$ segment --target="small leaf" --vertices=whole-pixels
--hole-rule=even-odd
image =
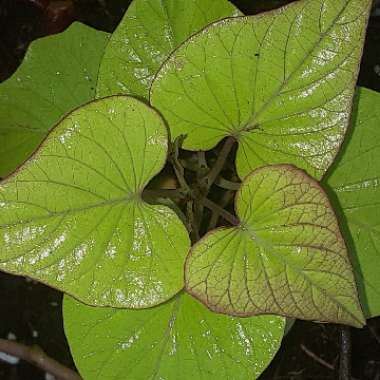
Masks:
[[[225,0],[134,0],[131,4],[119,26],[113,34],[105,52],[104,58],[101,65],[97,91],[99,97],[116,93],[136,95],[148,98],[149,90],[153,77],[172,51],[193,34],[212,22],[227,17],[235,16],[241,13],[232,4]]]
[[[151,103],[163,114],[169,125],[173,139],[182,134],[188,135],[183,148],[191,150],[209,150],[226,136],[234,136],[238,139],[237,170],[242,179],[254,169],[267,164],[289,163],[304,169],[312,176],[321,178],[334,159],[345,134],[349,118],[371,0],[302,0],[272,12],[256,16],[232,18],[218,22],[192,37],[176,50],[158,72],[152,86],[150,95]]]
[[[380,192],[380,94],[363,88],[358,91],[353,118],[354,122],[354,128],[345,145],[341,155],[326,180],[327,184],[333,189],[343,212],[341,220],[346,220],[348,229],[347,236],[348,247],[354,258],[353,262],[358,281],[360,298],[367,319],[380,315]]]
[[[190,245],[186,229],[175,213],[165,206],[154,206],[144,203],[139,196],[150,179],[161,170],[166,160],[167,148],[167,132],[164,122],[154,110],[135,99],[123,96],[115,96],[90,103],[67,116],[51,133],[35,155],[16,173],[0,185],[0,269],[13,273],[29,276],[64,291],[89,304],[139,308],[155,305],[169,299],[183,287],[183,264]]]
[[[32,154],[55,123],[67,112],[93,99],[100,60],[108,40],[108,34],[96,30],[79,23],[75,23],[61,34],[40,39],[32,43],[28,50],[23,62],[17,71],[11,78],[0,85],[0,177],[5,177],[13,171]]]
[[[236,210],[241,219],[241,225],[231,228],[221,228],[210,233],[193,246],[187,260],[185,272],[187,290],[214,311],[239,316],[247,316],[263,314],[277,314],[289,317],[349,324],[361,327],[364,321],[358,300],[353,273],[344,242],[339,230],[335,215],[325,194],[318,184],[301,170],[285,165],[262,167],[252,173],[243,183],[236,200]]]
[[[82,376],[87,380],[123,380],[127,378],[135,380],[158,379],[208,380],[231,379],[237,380],[256,379],[270,362],[280,346],[285,323],[283,318],[274,316],[265,316],[249,318],[236,318],[213,313],[188,295],[182,293],[169,302],[154,308],[142,310],[124,310],[92,308],[65,297],[63,309],[65,330],[75,362]]]

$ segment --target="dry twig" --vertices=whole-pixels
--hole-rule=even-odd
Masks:
[[[0,339],[0,351],[12,356],[17,357],[30,363],[49,373],[55,377],[59,380],[82,380],[80,376],[74,371],[64,366],[55,360],[47,356],[43,350],[35,346],[31,347],[25,345],[17,342],[3,339]]]

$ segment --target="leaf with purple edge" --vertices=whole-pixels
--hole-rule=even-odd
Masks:
[[[318,183],[301,170],[288,165],[266,166],[256,170],[245,179],[236,198],[236,212],[241,221],[238,226],[213,230],[192,247],[185,266],[186,290],[200,300],[213,311],[239,316],[248,316],[264,314],[276,314],[295,318],[347,324],[361,327],[365,322],[358,299],[356,286],[349,257],[334,212],[326,195]]]

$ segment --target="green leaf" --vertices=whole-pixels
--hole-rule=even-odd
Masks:
[[[116,93],[130,94],[148,98],[149,90],[153,77],[172,51],[194,33],[211,23],[220,19],[241,14],[232,4],[225,0],[134,0],[130,6],[119,26],[113,34],[105,52],[104,58],[101,65],[97,91],[99,97]]]
[[[353,262],[358,281],[360,298],[367,318],[380,316],[380,186],[380,100],[380,94],[363,88],[358,91],[355,106],[354,119],[354,127],[345,145],[341,155],[326,180],[327,184],[334,190],[337,203],[341,208],[341,219],[344,225],[347,238],[348,247],[353,256]]]
[[[231,379],[237,380],[256,379],[270,362],[280,346],[285,323],[283,318],[274,316],[265,316],[249,318],[236,318],[213,313],[188,295],[182,293],[169,302],[154,308],[142,310],[125,310],[92,308],[65,297],[63,310],[65,330],[75,362],[82,376],[87,380],[103,379],[122,380],[127,378],[135,380],[158,379],[208,380]]]
[[[267,164],[288,163],[304,169],[312,176],[321,178],[337,154],[348,124],[371,0],[302,0],[271,12],[256,16],[229,19],[218,22],[191,38],[174,52],[158,73],[152,85],[150,96],[152,105],[161,111],[169,125],[172,137],[187,134],[183,147],[190,150],[209,150],[226,136],[235,136],[239,142],[237,157],[237,169],[241,179],[256,168]]]
[[[186,229],[174,212],[165,206],[153,206],[143,202],[140,195],[148,181],[161,170],[166,161],[167,149],[167,132],[164,122],[154,110],[138,100],[124,96],[114,96],[90,103],[67,116],[51,133],[35,155],[16,173],[0,184],[0,269],[9,272],[29,276],[64,291],[89,304],[139,308],[151,306],[167,300],[183,288],[183,264],[190,245]]]
[[[17,71],[11,78],[0,85],[0,177],[4,177],[12,172],[32,154],[52,127],[65,113],[94,98],[98,69],[103,52],[108,40],[108,34],[100,32],[79,23],[74,23],[64,33],[40,39],[32,43],[28,50],[23,62]]]
[[[186,287],[189,292],[208,306],[211,310],[238,316],[247,316],[265,314],[276,314],[297,318],[349,324],[355,326],[362,326],[364,321],[358,300],[354,278],[343,238],[340,233],[335,215],[325,194],[317,182],[300,170],[288,165],[262,167],[256,170],[244,181],[236,199],[236,211],[241,221],[240,225],[230,228],[221,228],[211,232],[193,246],[186,263],[185,274]]]

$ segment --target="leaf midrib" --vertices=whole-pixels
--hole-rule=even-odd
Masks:
[[[289,83],[293,78],[294,76],[307,60],[307,59],[316,48],[322,43],[325,38],[331,31],[341,16],[345,11],[352,0],[348,0],[341,10],[324,33],[321,33],[319,40],[315,43],[296,67],[289,75],[285,81],[283,81],[279,87],[273,94],[254,115],[253,115],[242,129],[241,131],[248,131],[253,128],[257,123],[259,118],[266,110],[279,95],[282,91]]]
[[[180,308],[183,295],[183,292],[180,292],[176,297],[172,309],[168,323],[164,333],[162,346],[156,361],[155,367],[151,377],[149,378],[152,380],[156,380],[159,373],[160,368],[162,359],[168,344],[171,332],[174,330]]]
[[[343,310],[357,322],[361,325],[363,324],[361,320],[355,315],[344,305],[339,301],[332,296],[327,290],[321,287],[317,284],[308,276],[304,272],[295,267],[290,261],[283,258],[275,252],[275,246],[269,242],[264,239],[259,238],[258,236],[250,226],[245,226],[244,230],[238,227],[233,227],[241,230],[240,231],[247,236],[249,240],[253,240],[256,244],[260,245],[270,252],[272,257],[276,260],[280,261],[286,268],[288,267],[294,271],[307,281],[308,283],[319,291],[323,294],[332,302],[337,305]],[[257,253],[261,258],[262,254]],[[335,275],[332,271],[331,274],[335,276]],[[322,246],[320,249],[323,250]]]
[[[88,206],[73,208],[55,212],[51,212],[46,215],[43,215],[12,223],[0,224],[0,229],[14,227],[21,225],[26,225],[30,223],[40,221],[45,219],[54,218],[58,216],[73,214],[82,212],[101,207],[108,206],[112,206],[117,204],[128,203],[134,200],[137,202],[142,202],[140,196],[134,194],[127,196],[123,197],[109,200],[88,205]]]

